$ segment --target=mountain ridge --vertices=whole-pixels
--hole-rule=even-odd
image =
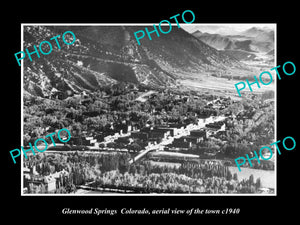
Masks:
[[[59,35],[68,30],[73,32],[76,36],[76,41],[71,45],[63,45],[60,50],[53,44],[53,50],[51,54],[38,58],[34,58],[31,63],[28,59],[24,59],[24,88],[28,93],[39,96],[44,97],[51,95],[54,91],[71,91],[76,92],[97,90],[103,86],[115,84],[119,82],[127,82],[161,87],[168,86],[174,86],[180,74],[192,72],[201,72],[212,68],[220,70],[225,70],[228,68],[244,66],[239,61],[213,48],[201,41],[182,29],[173,28],[170,34],[157,37],[153,35],[152,40],[145,38],[141,39],[140,47],[135,41],[133,33],[144,28],[140,26],[24,26],[24,48],[30,48],[51,37]]]
[[[237,35],[232,35],[212,34],[198,30],[192,33],[195,37],[209,45],[219,50],[239,50],[251,52],[268,52],[273,49],[274,41],[274,31],[269,29],[261,29],[256,27],[252,27],[244,31]]]

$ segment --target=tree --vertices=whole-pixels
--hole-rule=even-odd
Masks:
[[[119,158],[119,168],[118,168],[120,172],[120,173],[125,174],[123,173],[128,172],[130,164],[129,165],[128,155],[124,154],[121,154]]]
[[[238,178],[237,173],[234,173],[233,178],[235,181],[238,181]]]
[[[252,173],[249,178],[249,182],[251,185],[254,184],[254,177]]]
[[[259,188],[261,187],[261,180],[262,179],[258,178],[257,177],[255,185],[257,190]]]
[[[129,173],[135,175],[137,171],[135,164],[131,164],[129,168]]]
[[[232,175],[230,171],[228,170],[226,178],[228,180],[232,180]]]
[[[127,147],[130,149],[136,152],[137,152],[141,150],[142,150],[142,148],[139,144],[134,142],[135,143],[133,143],[129,146]]]
[[[110,148],[116,148],[117,146],[115,142],[109,142],[108,144],[107,142],[107,147]]]
[[[263,101],[267,99],[273,99],[275,95],[274,93],[275,92],[271,90],[269,91],[262,92],[264,93],[261,95],[261,98]]]

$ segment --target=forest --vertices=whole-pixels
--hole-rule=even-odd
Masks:
[[[206,161],[192,162],[183,162],[179,168],[167,166],[161,166],[153,165],[147,161],[143,161],[129,165],[128,162],[129,154],[125,153],[114,153],[90,154],[82,152],[74,153],[44,153],[28,159],[24,161],[24,166],[28,168],[36,167],[36,170],[40,176],[45,176],[58,171],[65,170],[69,172],[68,178],[60,179],[56,193],[66,193],[75,192],[77,187],[88,182],[92,182],[92,187],[113,188],[133,190],[137,192],[191,193],[255,193],[260,188],[261,184],[260,178],[255,181],[252,174],[247,180],[238,181],[237,174],[232,175],[226,166],[219,162]],[[44,188],[34,189],[29,186],[29,193],[43,193]]]

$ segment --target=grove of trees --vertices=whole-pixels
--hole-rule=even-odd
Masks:
[[[63,193],[74,192],[76,186],[85,184],[92,181],[93,187],[106,188],[113,188],[134,190],[136,192],[157,192],[180,193],[255,193],[261,185],[260,180],[254,182],[253,176],[246,180],[239,181],[236,174],[232,175],[226,166],[219,162],[206,161],[192,162],[184,162],[178,167],[152,165],[149,161],[143,161],[139,163],[129,164],[130,155],[126,153],[110,153],[94,154],[79,152],[74,153],[60,153],[42,154],[38,156],[31,156],[24,161],[24,166],[28,168],[36,167],[36,170],[40,176],[45,176],[58,171],[64,170],[68,171],[69,176],[60,178],[57,182],[57,193]],[[36,192],[41,192],[45,189],[41,187]],[[34,190],[34,187],[29,187],[30,190]]]

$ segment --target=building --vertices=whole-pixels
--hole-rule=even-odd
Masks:
[[[197,144],[201,142],[200,141],[204,140],[203,139],[199,137],[189,136],[185,136],[181,138],[185,141],[183,142],[189,142],[193,144]]]
[[[69,172],[63,169],[62,171],[58,172],[56,172],[47,176],[33,175],[27,176],[28,171],[29,170],[24,168],[25,172],[26,172],[26,176],[24,176],[24,185],[30,192],[34,192],[37,188],[44,188],[39,190],[43,192],[41,193],[50,193],[55,191],[56,189],[57,178],[58,179],[60,179],[62,177],[69,176]]]
[[[225,131],[225,122],[223,121],[217,121],[219,122],[210,123],[206,125],[207,134],[208,136],[217,134],[220,131]]]
[[[145,132],[137,131],[135,131],[131,133],[131,137],[133,138],[140,139],[145,141],[148,140],[149,136],[149,134]]]
[[[157,130],[161,130],[168,131],[170,136],[174,137],[174,135],[177,135],[177,128],[165,126],[160,126],[156,127]]]
[[[207,135],[205,130],[201,129],[202,130],[196,130],[190,131],[190,136],[198,137],[202,139],[202,140],[207,138]]]
[[[125,136],[127,137],[121,137],[114,141],[117,143],[128,144],[129,144],[133,142],[133,139],[129,137]]]
[[[88,146],[92,146],[94,144],[90,142],[93,140],[93,137],[84,137],[86,138],[82,138],[82,145]]]
[[[185,127],[185,125],[183,124],[169,124],[169,129],[173,129],[173,133],[175,137],[176,136],[184,133]]]
[[[194,140],[192,141],[189,137],[185,136],[186,137],[183,137],[175,139],[174,140],[172,144],[168,145],[169,149],[169,150],[173,150],[177,151],[182,150],[187,150],[191,148],[192,148],[193,141],[196,142],[196,140]]]
[[[156,139],[158,140],[163,139],[167,139],[169,135],[170,136],[171,135],[170,131],[165,129],[153,128],[155,129],[150,130],[149,134],[149,138],[152,139]]]
[[[56,181],[55,177],[51,174],[49,175],[44,177],[44,182],[46,190],[46,192],[54,192],[56,189]]]
[[[200,118],[198,118],[198,124],[199,126],[203,126],[207,123],[211,123],[213,122],[213,118],[212,116],[200,115]]]

